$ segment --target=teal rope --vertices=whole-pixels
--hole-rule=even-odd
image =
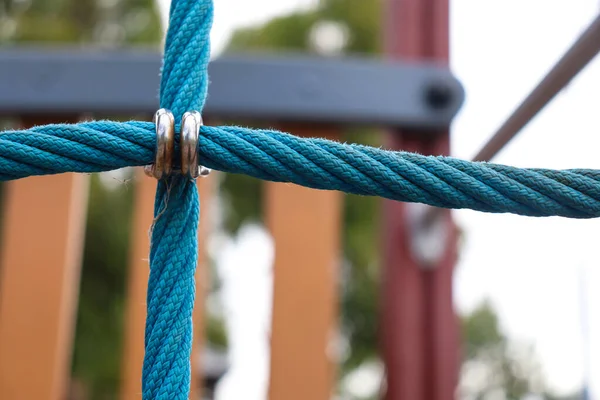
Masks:
[[[524,169],[494,164],[469,162],[447,157],[431,157],[404,152],[396,152],[320,139],[301,138],[271,130],[253,130],[236,127],[203,127],[199,147],[200,163],[210,168],[233,173],[241,173],[267,180],[294,183],[312,188],[336,190],[363,195],[373,195],[401,201],[422,203],[445,208],[466,208],[486,212],[539,216],[560,216],[572,218],[592,218],[600,216],[600,171],[581,169],[566,170]],[[156,197],[150,255],[150,271],[142,389],[143,399],[187,399],[189,394],[192,330],[199,209],[198,194],[194,182],[179,175],[159,182]],[[146,122],[125,122],[97,121],[77,124],[60,124],[41,126],[26,130],[6,131],[0,134],[0,180],[5,181],[31,176],[71,172],[89,173],[150,164],[154,157],[156,139],[153,124]],[[160,91],[161,106],[172,110],[178,124],[185,111],[202,110],[208,87],[209,35],[213,13],[212,0],[172,0],[169,27],[166,41]]]
[[[600,218],[600,171],[587,169],[556,170],[542,169],[524,169],[490,163],[470,162],[448,157],[425,156],[412,153],[390,151],[352,144],[344,144],[323,139],[302,138],[271,130],[255,130],[236,127],[215,127],[203,126],[198,150],[200,163],[210,168],[224,172],[246,174],[260,179],[281,182],[289,182],[316,189],[337,190],[355,194],[377,196],[399,201],[423,203],[438,207],[458,209],[466,208],[489,213],[510,213],[528,216],[559,216],[571,218]],[[11,180],[33,175],[55,174],[69,171],[86,173],[112,170],[117,168],[147,165],[153,161],[155,146],[154,124],[147,122],[125,122],[97,121],[77,124],[47,125],[19,131],[7,131],[0,134],[0,180]]]
[[[192,317],[195,294],[195,275],[197,259],[197,230],[199,218],[199,202],[197,188],[193,180],[177,175],[159,181],[156,194],[154,215],[155,221],[152,232],[150,255],[150,273],[147,296],[147,315],[145,337],[145,353],[142,377],[142,398],[146,400],[157,399],[188,399],[190,387],[191,372],[190,359],[192,349],[193,333]],[[210,54],[209,36],[213,17],[213,1],[183,0],[173,0],[171,4],[169,28],[167,33],[160,89],[160,107],[172,110],[176,125],[180,126],[181,118],[186,111],[202,111],[208,86],[208,75],[207,70]]]

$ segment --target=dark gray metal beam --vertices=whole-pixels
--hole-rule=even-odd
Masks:
[[[402,63],[360,59],[333,59],[289,55],[275,57],[271,55],[231,55],[214,60],[209,66],[210,84],[205,113],[208,117],[264,120],[367,124],[434,129],[448,126],[464,101],[464,92],[461,85],[448,69],[431,64]],[[41,49],[5,49],[0,52],[0,114],[62,114],[87,113],[116,114],[151,113],[158,108],[158,95],[160,55],[154,52],[128,51],[96,51]]]

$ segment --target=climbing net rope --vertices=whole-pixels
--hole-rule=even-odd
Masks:
[[[600,171],[585,169],[558,170],[517,168],[489,163],[475,163],[448,157],[434,157],[316,139],[301,138],[271,130],[254,130],[231,126],[219,127],[202,126],[197,150],[199,161],[203,166],[226,172],[246,174],[261,179],[279,182],[289,182],[317,189],[338,190],[354,194],[378,196],[399,201],[423,203],[438,207],[535,216],[560,216],[572,218],[592,218],[600,216]],[[155,201],[155,222],[152,230],[142,390],[144,399],[188,399],[190,384],[190,358],[192,342],[192,311],[194,302],[199,210],[198,192],[193,180],[182,174],[171,174],[159,180]],[[0,180],[6,181],[30,176],[72,172],[85,173],[107,171],[125,167],[149,165],[154,162],[157,144],[155,123],[135,121],[126,122],[93,121],[76,124],[55,124],[2,132],[0,136]],[[213,15],[213,0],[172,0],[160,88],[160,106],[172,111],[177,127],[186,111],[202,111],[208,88],[207,68],[210,52],[209,37]],[[180,140],[175,137],[176,149]]]

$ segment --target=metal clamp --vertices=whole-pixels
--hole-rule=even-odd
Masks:
[[[203,124],[203,121],[200,113],[196,111],[185,112],[182,118],[181,129],[180,149],[181,151],[181,173],[193,179],[200,177],[206,177],[211,171],[211,170],[198,164],[198,146],[200,131]]]
[[[196,111],[187,112],[183,115],[181,125],[180,151],[181,155],[181,169],[173,169],[173,158],[175,138],[174,118],[172,113],[168,110],[164,109],[160,109],[155,113],[154,118],[157,150],[154,164],[145,166],[144,170],[147,175],[160,180],[175,173],[180,173],[190,178],[194,179],[207,176],[211,170],[202,166],[198,165],[198,147],[200,131],[203,124],[202,118],[200,113]]]
[[[161,109],[155,113],[153,120],[155,125],[156,135],[156,154],[154,164],[148,165],[143,168],[147,176],[153,177],[159,180],[171,174],[173,166],[172,163],[172,158],[174,151],[174,139],[175,135],[174,122],[174,116],[169,110]]]

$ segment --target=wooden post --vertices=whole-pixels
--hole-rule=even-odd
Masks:
[[[15,400],[62,400],[66,398],[69,380],[84,234],[89,176],[69,173],[52,176],[27,178],[7,183],[6,188],[1,258],[0,299],[0,398]],[[44,124],[49,121],[30,121],[24,125]]]
[[[206,296],[210,289],[209,284],[210,275],[208,255],[206,249],[206,243],[212,223],[211,217],[212,203],[215,199],[214,195],[216,182],[215,175],[218,171],[213,171],[209,177],[197,180],[200,202],[199,250],[198,265],[196,275],[196,291],[195,306],[193,318],[194,324],[194,343],[193,341],[191,372],[192,372],[191,383],[190,400],[200,400],[202,397],[202,391],[204,380],[200,361],[205,342],[204,338],[205,334],[205,326],[204,321]]]
[[[123,371],[123,380],[121,390],[121,400],[141,399],[141,383],[144,352],[144,337],[146,314],[146,299],[149,270],[148,258],[150,245],[149,232],[153,219],[154,202],[157,180],[146,177],[142,170],[138,168],[136,175],[135,211],[132,231],[130,267],[129,268],[126,323],[124,346]],[[208,276],[206,254],[204,245],[208,227],[209,206],[211,201],[212,191],[215,181],[213,177],[197,180],[201,204],[201,216],[199,234],[199,254],[198,267],[196,275],[197,286],[194,316],[194,344],[192,364],[192,378],[190,399],[197,400],[201,398],[201,379],[199,382],[198,355],[203,345],[203,315],[206,281]]]
[[[275,253],[270,376],[269,399],[274,400],[328,400],[332,398],[335,378],[334,360],[329,351],[337,328],[338,292],[337,288],[340,257],[340,221],[342,202],[342,194],[334,191],[317,191],[290,184],[266,183],[266,221],[275,241]],[[339,135],[336,129],[306,125],[294,126],[286,125],[283,130],[302,136],[314,136],[338,139]]]
[[[382,354],[387,374],[387,385],[386,400],[410,399],[415,400],[454,400],[458,377],[458,327],[453,307],[452,288],[452,276],[456,255],[456,233],[449,211],[444,211],[439,215],[446,228],[445,248],[435,265],[425,267],[411,251],[412,230],[409,222],[410,210],[405,203],[384,201],[385,260],[383,272],[381,338]],[[449,23],[448,0],[387,0],[385,9],[386,33],[386,51],[389,56],[404,59],[437,61],[443,64],[448,64],[449,42]],[[449,131],[432,132],[428,135],[404,129],[390,132],[389,145],[392,149],[412,151],[424,154],[449,154]]]
[[[146,297],[149,272],[149,259],[150,239],[149,232],[153,221],[154,203],[157,181],[146,176],[140,167],[135,172],[135,185],[134,204],[133,227],[131,231],[129,268],[125,328],[125,333],[123,352],[123,379],[121,387],[121,400],[142,399],[142,390],[141,383],[144,352],[144,346],[146,311]]]

